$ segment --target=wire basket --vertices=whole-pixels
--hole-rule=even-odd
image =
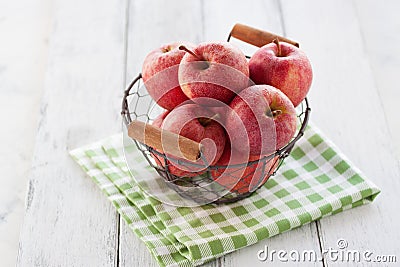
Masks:
[[[276,174],[285,159],[290,153],[296,143],[303,135],[308,122],[310,111],[309,103],[307,97],[298,107],[298,113],[299,127],[296,134],[288,144],[272,153],[257,160],[237,164],[208,166],[170,156],[169,154],[162,153],[151,146],[138,140],[132,140],[148,162],[164,180],[166,184],[184,198],[203,204],[211,202],[217,204],[234,202],[249,196],[262,186],[272,176]],[[121,113],[126,127],[132,127],[133,123],[139,122],[146,128],[155,118],[162,111],[148,93],[143,85],[140,73],[129,85],[124,93]],[[267,32],[254,29],[237,23],[228,37],[228,41],[233,37],[257,46],[262,46],[276,38],[297,44],[285,38]],[[190,170],[190,175],[182,176],[175,175],[169,170],[175,165],[184,166],[186,170]],[[201,152],[199,157],[203,159]]]

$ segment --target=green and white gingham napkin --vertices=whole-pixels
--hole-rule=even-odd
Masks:
[[[145,244],[161,266],[189,266],[198,265],[259,241],[330,215],[373,201],[380,190],[371,182],[339,152],[337,148],[313,126],[307,128],[304,137],[300,139],[276,176],[270,178],[268,182],[251,196],[236,203],[220,205],[205,205],[197,207],[177,207],[161,203],[143,192],[129,173],[123,153],[122,134],[118,134],[87,146],[72,150],[70,154],[84,170],[96,183],[112,202],[130,227]],[[137,163],[134,171],[134,175],[147,174],[152,171],[146,164],[139,151],[131,150]]]

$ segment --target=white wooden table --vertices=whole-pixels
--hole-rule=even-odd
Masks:
[[[141,64],[147,52],[163,43],[176,40],[185,40],[197,43],[208,40],[224,40],[234,24],[239,22],[287,36],[298,41],[312,61],[315,77],[309,97],[312,109],[312,121],[322,129],[364,173],[381,188],[382,192],[375,203],[332,216],[269,239],[216,260],[206,266],[266,266],[257,259],[257,251],[267,246],[276,250],[314,250],[318,252],[329,247],[335,247],[339,237],[347,240],[350,249],[395,255],[400,262],[400,219],[398,205],[400,185],[400,168],[393,151],[387,120],[388,115],[382,105],[379,88],[379,70],[371,68],[370,61],[374,61],[376,66],[384,63],[368,56],[370,38],[381,39],[379,26],[369,25],[365,7],[373,8],[372,1],[306,1],[225,0],[215,1],[170,1],[140,0],[135,1],[77,0],[66,1],[56,0],[53,29],[49,46],[49,61],[32,169],[29,176],[29,186],[24,223],[21,232],[17,266],[158,266],[142,243],[129,229],[126,224],[96,186],[68,156],[68,150],[120,131],[121,123],[119,112],[123,88],[141,70]],[[325,261],[315,263],[296,263],[303,266],[354,266],[354,263]],[[273,262],[274,266],[295,266],[293,262],[287,263]]]

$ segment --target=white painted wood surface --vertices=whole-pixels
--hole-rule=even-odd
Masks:
[[[25,211],[25,198],[27,190],[27,177],[30,172],[38,119],[47,59],[47,44],[46,39],[49,35],[51,16],[51,5],[49,0],[24,0],[20,1],[0,1],[0,38],[1,42],[0,49],[0,119],[2,126],[0,133],[0,168],[1,172],[0,181],[0,253],[2,266],[15,266],[20,230]]]
[[[372,71],[375,83],[389,127],[395,150],[398,159],[400,159],[400,125],[398,115],[398,104],[400,100],[400,96],[397,84],[400,70],[400,34],[400,20],[399,15],[400,5],[399,1],[386,1],[381,4],[371,0],[355,0],[355,12],[359,22],[359,25],[364,45],[364,50],[368,56]]]
[[[26,212],[21,234],[18,261],[18,266],[112,266],[117,262],[118,226],[118,216],[116,210],[97,187],[82,171],[68,155],[68,150],[114,133],[119,130],[117,109],[120,103],[120,89],[123,85],[124,59],[124,50],[123,27],[125,22],[124,13],[124,3],[120,1],[55,1],[54,25],[49,47],[49,59],[45,90],[40,113],[40,118],[32,169],[29,179],[29,191],[27,197]]]
[[[323,129],[328,135],[355,164],[382,189],[382,193],[374,204],[350,210],[338,215],[326,218],[320,221],[322,232],[322,246],[326,248],[330,246],[335,248],[337,239],[344,238],[349,242],[349,248],[362,251],[369,250],[377,254],[398,254],[400,250],[400,232],[395,230],[400,223],[400,217],[398,211],[398,191],[400,187],[400,169],[393,150],[392,143],[388,129],[386,116],[366,53],[365,45],[361,33],[356,11],[352,2],[346,1],[307,1],[283,1],[282,9],[285,19],[287,34],[301,36],[303,47],[308,53],[313,62],[315,73],[315,78],[310,97],[313,108],[313,121]],[[354,263],[335,263],[327,262],[327,266],[354,266]],[[305,5],[313,6],[313,9],[303,9]],[[302,12],[297,11],[302,8]]]
[[[350,249],[370,250],[378,254],[395,254],[399,252],[400,233],[394,230],[400,223],[400,218],[395,211],[398,197],[400,169],[393,152],[385,114],[367,56],[358,18],[362,4],[343,1],[254,1],[250,3],[243,1],[143,1],[59,1],[54,2],[56,7],[54,31],[50,39],[50,58],[34,160],[34,167],[30,175],[30,186],[24,224],[21,234],[18,266],[157,266],[145,247],[126,225],[96,187],[68,157],[67,150],[108,135],[120,129],[119,107],[123,86],[139,72],[145,54],[162,43],[177,40],[188,40],[196,43],[207,40],[225,39],[234,23],[239,22],[283,34],[298,41],[313,62],[315,77],[310,97],[313,110],[312,119],[383,191],[375,203],[336,215],[260,242],[212,262],[207,266],[264,266],[268,263],[258,261],[256,253],[266,245],[275,250],[314,250],[320,253],[321,248],[336,247],[337,238],[347,239]],[[326,261],[322,263],[303,263],[299,266],[335,266],[344,264]],[[295,266],[297,264],[273,262],[274,266]]]

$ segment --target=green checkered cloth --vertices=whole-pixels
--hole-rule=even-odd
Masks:
[[[129,172],[123,153],[122,134],[118,134],[87,146],[76,149],[70,152],[73,158],[96,183],[107,196],[130,227],[145,244],[160,266],[196,266],[264,239],[336,213],[371,202],[381,191],[343,156],[336,147],[313,126],[306,129],[304,137],[299,140],[292,152],[276,175],[270,178],[266,184],[249,197],[233,204],[214,205],[210,204],[194,207],[178,207],[162,203],[142,191]],[[133,171],[133,175],[155,175],[155,171],[150,168],[138,150],[131,148],[131,154],[137,162]]]

